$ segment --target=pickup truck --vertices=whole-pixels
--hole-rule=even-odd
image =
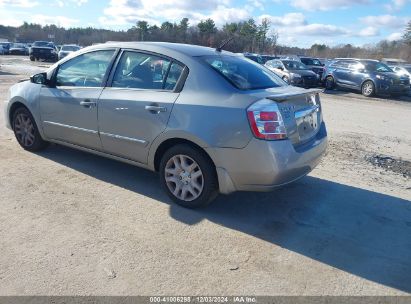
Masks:
[[[30,49],[29,54],[29,56],[31,61],[40,60],[49,60],[55,62],[58,60],[58,54],[57,49],[53,43],[52,42],[42,41],[36,41],[36,43],[35,41]]]

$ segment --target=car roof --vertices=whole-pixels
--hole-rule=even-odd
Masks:
[[[202,46],[185,44],[178,43],[160,42],[107,42],[109,43],[99,44],[90,47],[87,49],[100,48],[111,48],[109,47],[123,48],[142,49],[149,48],[154,51],[160,53],[164,53],[172,51],[184,54],[190,56],[203,56],[221,54],[226,54],[233,55],[233,53],[225,51],[217,52],[215,48],[206,47]]]

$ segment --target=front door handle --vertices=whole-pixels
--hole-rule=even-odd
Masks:
[[[94,101],[92,101],[88,99],[85,100],[80,102],[80,105],[88,108],[92,107],[96,105],[96,102]]]
[[[145,106],[145,110],[149,111],[154,114],[159,114],[161,112],[166,112],[167,110],[167,108],[165,107],[151,105],[149,106]]]

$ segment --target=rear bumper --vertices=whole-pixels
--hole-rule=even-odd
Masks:
[[[58,55],[57,54],[49,53],[43,53],[33,52],[35,53],[30,53],[30,56],[32,56],[36,58],[48,60],[49,59],[53,60],[57,60],[58,59]]]
[[[320,161],[326,150],[327,144],[327,134],[325,125],[323,122],[320,130],[312,140],[302,146],[294,147],[289,140],[273,141],[264,141],[253,138],[245,148],[241,149],[219,148],[213,150],[219,178],[220,188],[221,193],[228,193],[236,191],[269,191],[281,186],[292,182],[306,175],[316,167]]]
[[[320,82],[319,79],[312,79],[296,78],[292,78],[290,82],[291,85],[299,87],[308,88],[313,88],[318,86]]]

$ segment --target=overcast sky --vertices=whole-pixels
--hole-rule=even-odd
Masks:
[[[182,17],[188,17],[192,25],[197,23],[201,20],[210,17],[220,26],[227,22],[245,20],[252,17],[258,21],[264,18],[270,18],[273,28],[278,31],[280,43],[302,47],[307,47],[315,43],[325,43],[331,45],[343,43],[349,43],[360,45],[376,42],[383,39],[391,40],[400,38],[407,22],[411,19],[411,0],[0,0],[0,24],[18,26],[24,21],[45,24],[54,24],[66,27],[78,27],[91,26],[99,28],[122,29],[127,29],[140,20],[145,20],[152,24],[160,24],[164,21],[178,22]]]

